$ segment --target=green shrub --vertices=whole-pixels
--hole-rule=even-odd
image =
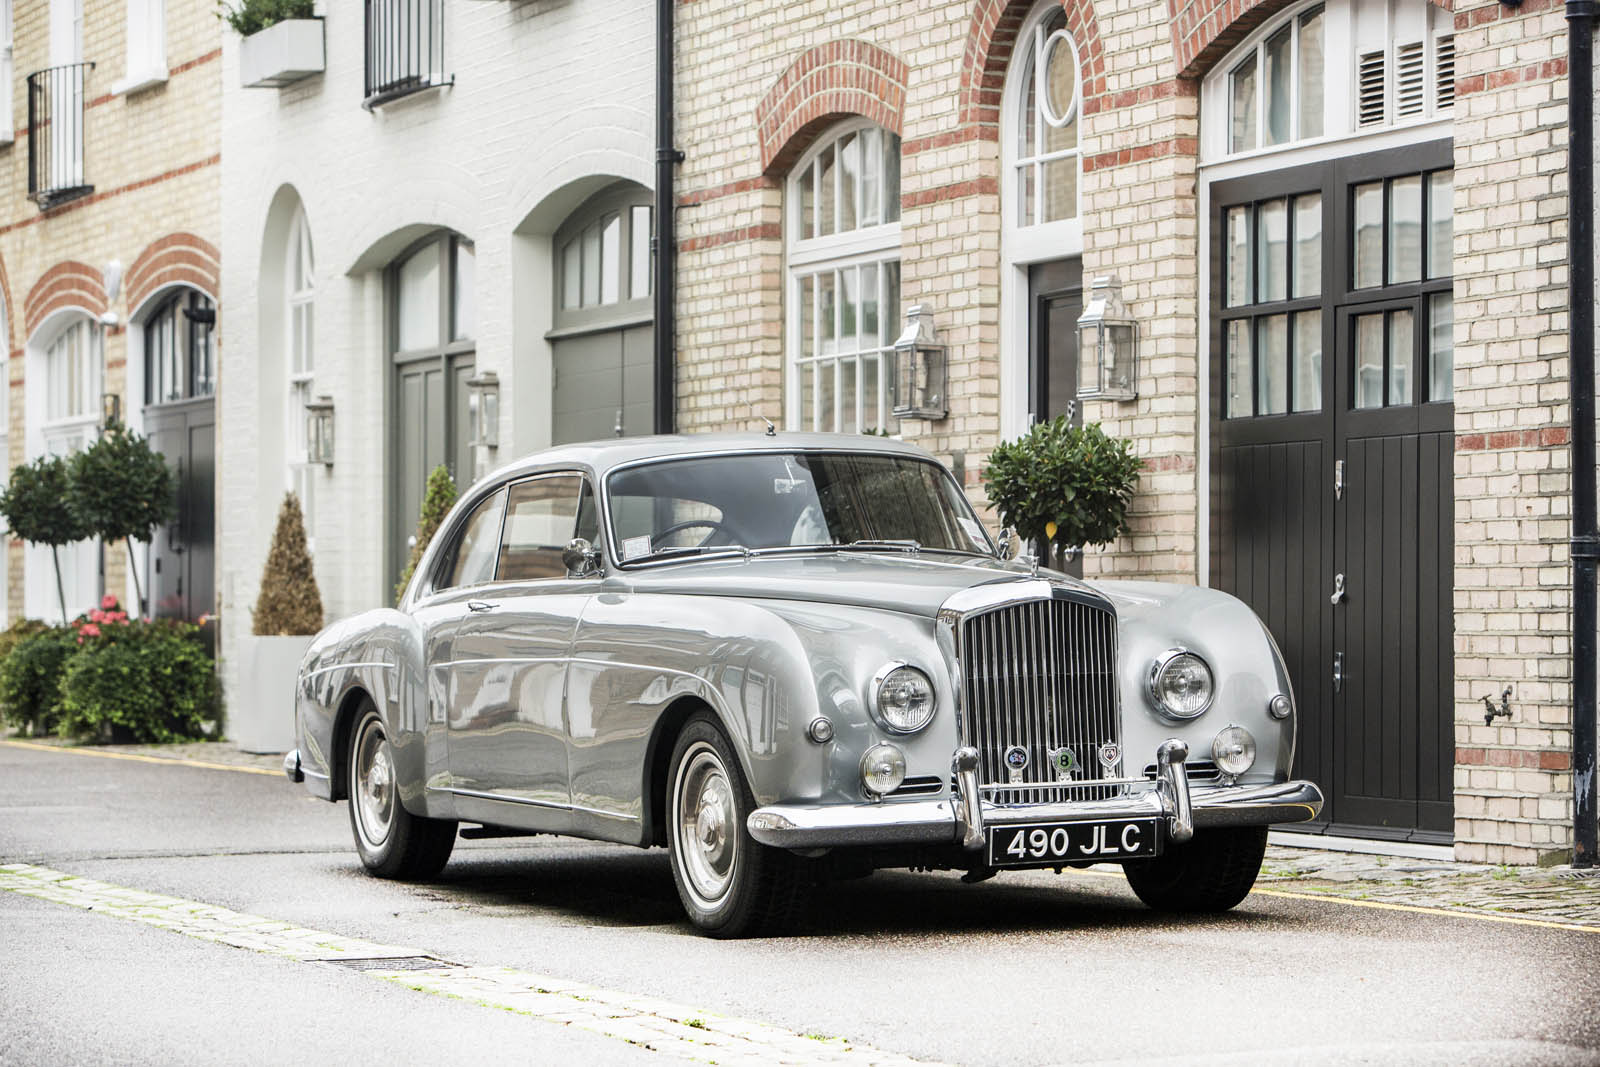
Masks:
[[[1033,426],[1018,440],[1000,444],[991,455],[983,479],[988,498],[1000,514],[1003,523],[1014,528],[1027,541],[1046,540],[1061,548],[1106,544],[1128,531],[1126,515],[1143,461],[1132,453],[1129,441],[1107,437],[1098,423],[1075,428],[1064,415]]]
[[[76,632],[71,627],[44,627],[37,623],[31,623],[35,631],[15,637],[8,653],[0,664],[0,708],[7,722],[31,734],[43,734],[56,731],[60,720],[60,682],[67,662],[79,649]],[[30,623],[20,623],[5,632],[8,640],[22,627]]]
[[[138,599],[139,614],[144,614],[144,597],[135,563],[133,541],[150,542],[156,529],[173,519],[177,510],[174,477],[162,454],[154,450],[147,439],[113,422],[87,447],[73,454],[69,461],[69,502],[84,524],[107,545],[124,540]]]
[[[457,488],[447,468],[440,464],[430,474],[426,484],[417,527],[407,561],[395,589],[396,603],[402,600],[410,580],[428,545],[457,499]]]
[[[284,20],[314,18],[314,0],[244,0],[236,6],[218,2],[218,16],[241,36],[248,36]]]
[[[205,724],[217,714],[217,685],[211,659],[202,646],[198,627],[180,622],[160,620],[102,627],[98,635],[86,638],[68,661],[60,682],[60,732],[65,735],[93,739],[108,735],[142,743],[162,743],[202,737]]]

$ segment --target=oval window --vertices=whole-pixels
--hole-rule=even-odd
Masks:
[[[1074,118],[1078,94],[1078,64],[1072,39],[1065,29],[1058,29],[1047,38],[1043,50],[1041,97],[1044,102],[1045,120],[1053,127],[1062,127]]]

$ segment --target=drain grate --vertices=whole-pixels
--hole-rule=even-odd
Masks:
[[[358,971],[423,971],[461,967],[461,965],[429,956],[405,956],[403,957],[383,957],[326,959],[308,960],[307,962],[325,963]]]

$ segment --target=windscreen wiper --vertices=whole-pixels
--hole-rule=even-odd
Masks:
[[[920,553],[922,546],[916,540],[908,539],[858,539],[847,545],[839,545],[838,548],[881,548],[902,551],[912,554]]]
[[[624,564],[647,562],[687,555],[703,555],[717,553],[736,553],[749,560],[752,551],[743,545],[721,545],[713,546],[702,545],[698,546],[683,546],[658,549],[646,554],[623,559]]]

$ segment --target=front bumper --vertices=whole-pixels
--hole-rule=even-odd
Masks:
[[[1186,841],[1196,828],[1255,826],[1313,820],[1320,812],[1324,799],[1319,787],[1310,781],[1296,780],[1264,785],[1190,787],[1184,765],[1186,746],[1170,740],[1161,747],[1158,779],[1136,792],[1101,800],[1066,801],[1020,806],[968,803],[961,797],[851,805],[771,805],[752,811],[747,824],[753,838],[764,845],[797,849],[872,845],[961,844],[976,851],[986,840],[986,827],[1020,823],[1069,823],[1131,818],[1166,818],[1172,841]],[[956,764],[964,798],[978,795],[975,773],[963,769],[959,752]]]

